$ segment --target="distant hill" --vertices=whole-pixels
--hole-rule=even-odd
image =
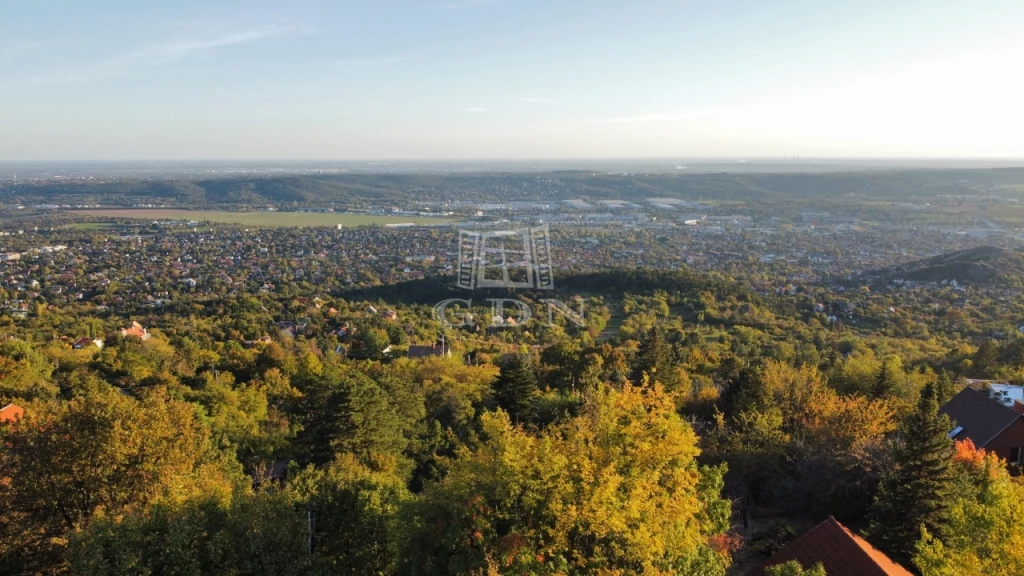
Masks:
[[[853,283],[864,285],[880,285],[889,284],[896,280],[927,282],[956,281],[960,284],[975,285],[1019,285],[1024,278],[1024,251],[1006,249],[993,246],[981,246],[973,248],[868,272],[852,278]]]
[[[447,298],[474,298],[479,299],[507,297],[517,298],[525,296],[536,302],[548,298],[584,294],[620,297],[624,294],[651,294],[659,291],[694,301],[699,301],[704,292],[710,292],[718,299],[733,297],[742,302],[757,301],[757,296],[745,284],[712,274],[685,269],[679,270],[661,270],[633,267],[621,267],[612,269],[587,272],[576,272],[558,276],[555,291],[518,290],[512,291],[503,288],[479,289],[472,292],[456,287],[454,274],[436,276],[367,288],[356,288],[340,294],[350,301],[379,300],[409,304],[433,304]]]
[[[905,170],[822,173],[752,174],[720,173],[688,174],[619,174],[567,171],[535,173],[453,174],[356,174],[245,176],[206,178],[128,179],[0,182],[0,203],[104,204],[113,205],[163,204],[193,207],[281,205],[306,206],[365,203],[462,200],[489,201],[537,200],[554,201],[576,198],[638,200],[654,197],[727,200],[757,199],[766,200],[856,197],[886,199],[934,196],[938,194],[988,194],[999,187],[1024,185],[1024,168],[1001,168],[997,169]]]

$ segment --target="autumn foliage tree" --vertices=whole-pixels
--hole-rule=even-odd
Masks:
[[[0,573],[54,573],[65,568],[66,538],[98,517],[123,514],[158,501],[176,501],[198,493],[230,492],[234,470],[215,452],[207,430],[197,418],[195,406],[155,393],[140,403],[106,386],[66,402],[31,403],[27,406],[26,417],[13,425],[0,426],[0,477]]]
[[[483,416],[483,442],[475,449],[464,448],[450,466],[448,477],[429,485],[409,518],[419,529],[407,539],[403,569],[409,574],[460,574],[494,569],[504,574],[723,574],[729,562],[728,552],[712,545],[728,529],[729,503],[719,498],[724,468],[702,468],[697,465],[696,435],[674,410],[674,399],[658,385],[642,389],[627,384],[621,392],[603,386],[589,395],[581,414],[534,436],[514,425],[507,414],[501,411]]]
[[[969,441],[958,442],[953,464],[956,489],[951,493],[947,523],[941,537],[928,529],[923,530],[921,539],[917,545],[914,562],[924,576],[1010,576],[1019,574],[1024,563],[1024,486],[1009,475],[1004,462],[994,455],[978,449]]]
[[[816,368],[807,366],[796,368],[782,362],[770,360],[757,367],[744,370],[725,407],[738,411],[730,417],[718,413],[716,426],[705,433],[705,445],[711,458],[727,461],[737,481],[731,489],[743,502],[800,508],[815,514],[862,515],[869,504],[886,459],[885,438],[896,426],[895,409],[889,399],[874,399],[858,394],[844,395],[827,385],[823,376]]]

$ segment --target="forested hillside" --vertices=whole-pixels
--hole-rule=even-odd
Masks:
[[[543,303],[529,294],[513,295],[534,307],[534,319],[522,326],[444,328],[433,314],[430,291],[380,289],[379,293],[257,293],[188,301],[140,315],[89,315],[71,308],[39,307],[22,319],[4,317],[0,347],[0,404],[13,403],[25,412],[1,425],[0,566],[5,574],[146,574],[191,571],[222,574],[603,574],[607,573],[724,574],[766,557],[795,535],[793,526],[829,515],[865,528],[868,536],[895,559],[926,574],[955,574],[965,564],[978,567],[972,574],[1013,574],[1019,551],[985,544],[1024,536],[1018,517],[1024,491],[996,457],[949,439],[937,408],[958,391],[960,375],[1024,375],[1021,339],[978,347],[953,339],[896,338],[822,322],[801,298],[762,297],[719,275],[622,270],[566,277],[558,297],[585,294],[586,326],[578,327],[559,314],[549,327]],[[941,472],[919,486],[920,462],[941,465]]]

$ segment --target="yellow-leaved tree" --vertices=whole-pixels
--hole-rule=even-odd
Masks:
[[[412,574],[500,573],[505,574],[723,574],[729,562],[728,502],[719,498],[724,468],[699,468],[695,460],[699,452],[693,430],[676,414],[674,398],[659,386],[634,387],[626,384],[621,391],[603,385],[589,395],[580,414],[534,436],[513,425],[507,415],[501,412],[483,415],[484,439],[475,450],[463,449],[450,464],[447,477],[429,486],[409,514],[415,528],[403,557],[402,572]]]
[[[948,524],[941,539],[924,529],[914,561],[924,576],[1012,576],[1020,574],[1024,563],[1024,488],[1019,479],[1010,476],[1003,461],[994,455],[974,448],[973,442],[958,442],[953,466],[957,474],[957,485],[949,505]]]
[[[141,403],[105,385],[68,401],[28,403],[24,420],[0,427],[0,573],[54,574],[66,569],[66,546],[68,538],[98,517],[115,517],[145,508],[156,501],[179,501],[197,494],[218,494],[227,499],[241,472],[216,452],[207,429],[198,419],[195,406],[154,393]]]

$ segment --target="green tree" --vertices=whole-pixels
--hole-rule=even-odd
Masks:
[[[993,454],[975,448],[970,441],[958,442],[954,464],[958,486],[952,495],[948,524],[942,541],[925,528],[918,546],[914,562],[924,576],[1012,576],[1019,574],[1024,560],[1024,487],[1009,475],[1004,462]]]
[[[358,328],[353,336],[350,355],[355,358],[378,360],[382,358],[384,351],[390,344],[390,338],[388,334],[384,329],[366,326]]]
[[[940,539],[944,534],[948,518],[948,504],[952,488],[952,473],[953,441],[946,436],[952,426],[948,417],[939,414],[934,384],[929,383],[922,391],[916,410],[909,415],[901,430],[902,441],[895,446],[893,453],[893,465],[883,476],[877,496],[869,511],[869,533],[874,543],[889,554],[898,562],[908,564],[913,554],[922,527]]]
[[[517,354],[512,357],[502,366],[500,375],[494,384],[494,396],[499,407],[506,411],[515,423],[530,423],[536,415],[536,400],[538,392],[538,383],[532,360],[527,354]]]
[[[279,574],[314,576],[393,574],[397,557],[397,511],[409,496],[402,480],[391,471],[372,472],[348,454],[325,469],[296,470],[285,486],[255,492],[240,484],[231,496],[199,495],[180,502],[164,501],[126,515],[100,517],[71,538],[71,569],[80,576],[104,576],[112,574],[147,574],[242,575]]]
[[[940,407],[947,403],[956,393],[956,387],[947,373],[943,370],[937,377],[935,385],[937,402]]]
[[[998,345],[995,340],[990,339],[986,339],[979,347],[973,357],[973,371],[976,376],[983,378],[989,377],[998,367],[998,358],[999,352]]]
[[[117,515],[144,508],[153,501],[172,501],[205,492],[229,491],[238,469],[225,463],[214,450],[207,430],[196,417],[194,406],[154,393],[140,403],[106,386],[65,402],[31,403],[26,408],[26,418],[12,426],[0,427],[0,476],[0,501],[5,506],[0,518],[0,574],[57,573],[65,567],[66,538],[86,526],[98,515]]]
[[[294,416],[302,428],[296,440],[300,461],[323,465],[332,462],[338,453],[356,454],[364,462],[371,462],[376,455],[397,455],[403,451],[408,442],[403,433],[402,419],[396,412],[387,395],[372,379],[354,368],[335,365],[325,366],[324,375],[304,387]]]
[[[765,568],[765,576],[827,576],[826,570],[821,562],[808,569],[803,568],[801,564],[795,560]]]
[[[196,390],[186,393],[186,398],[203,406],[216,441],[224,448],[231,448],[242,463],[249,466],[262,462],[273,461],[286,446],[290,431],[286,422],[274,417],[269,405],[266,391],[257,382],[237,385],[231,372],[204,372],[199,379],[201,383]]]
[[[724,468],[698,467],[696,435],[675,411],[675,400],[659,385],[643,388],[626,385],[621,392],[605,386],[589,394],[581,415],[533,435],[516,426],[504,412],[486,414],[482,420],[485,441],[475,450],[463,448],[444,479],[428,484],[421,500],[411,507],[407,521],[414,531],[407,537],[400,574],[462,574],[488,570],[505,574],[635,574],[723,575],[729,562],[728,547],[710,545],[721,540],[729,525],[730,505],[720,498]]]
[[[906,379],[902,367],[902,363],[898,356],[891,356],[884,359],[880,367],[872,389],[872,395],[876,398],[883,398],[891,396],[900,392]]]
[[[11,339],[0,343],[0,404],[13,398],[30,399],[46,399],[56,397],[58,390],[52,379],[54,366],[47,358],[28,343],[22,340]]]
[[[658,326],[654,326],[647,331],[639,346],[631,378],[634,383],[642,383],[644,374],[648,374],[650,383],[657,380],[668,386],[664,379],[669,376],[670,359],[671,347],[665,340],[662,328]]]
[[[394,574],[398,558],[399,537],[398,512],[412,498],[405,486],[404,476],[398,469],[378,461],[379,472],[362,465],[353,455],[341,455],[326,471],[306,469],[287,487],[301,507],[299,511],[311,510],[315,517],[313,556],[314,573],[326,576],[343,575],[357,576]]]

